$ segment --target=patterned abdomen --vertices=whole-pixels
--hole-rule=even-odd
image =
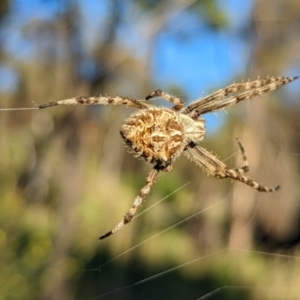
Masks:
[[[156,108],[154,107],[146,110],[142,110],[137,113],[133,114],[127,119],[125,124],[121,128],[121,135],[129,149],[135,153],[137,157],[142,157],[148,162],[157,165],[163,169],[170,165],[177,156],[182,150],[184,146],[184,127],[176,112],[166,109]]]

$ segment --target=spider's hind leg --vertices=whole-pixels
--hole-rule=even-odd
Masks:
[[[243,146],[238,138],[236,138],[238,144],[241,152],[242,160],[243,158],[243,163],[242,167],[234,169],[228,169],[226,168],[225,172],[226,176],[221,178],[225,178],[228,177],[242,182],[256,189],[261,192],[272,192],[277,191],[280,187],[281,186],[271,187],[264,186],[252,179],[244,175],[246,173],[249,171],[249,166],[244,147]],[[221,175],[224,176],[224,174]]]
[[[261,192],[274,192],[278,190],[279,190],[280,186],[272,187],[265,186],[257,182],[251,178],[241,174],[236,171],[237,170],[231,169],[226,169],[225,172],[221,172],[221,174],[216,173],[215,176],[222,179],[223,178],[229,178],[237,180],[246,184]]]
[[[277,191],[280,187],[279,186],[271,187],[265,186],[257,182],[251,178],[244,175],[248,168],[248,163],[241,143],[238,144],[241,150],[244,162],[244,164],[241,168],[235,169],[230,169],[221,161],[215,156],[205,149],[199,146],[188,146],[184,152],[187,157],[189,158],[202,168],[209,174],[214,176],[220,179],[230,178],[244,183],[252,187],[261,192],[273,192]]]

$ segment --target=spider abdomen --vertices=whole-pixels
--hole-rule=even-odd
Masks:
[[[125,124],[121,128],[121,135],[129,149],[135,153],[136,157],[142,157],[149,163],[157,165],[163,169],[168,167],[182,151],[184,147],[185,136],[184,131],[184,125],[176,112],[165,108],[157,108],[153,107],[148,109],[140,111],[132,115],[127,119]]]

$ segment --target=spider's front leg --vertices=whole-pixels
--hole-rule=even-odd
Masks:
[[[151,171],[147,178],[147,180],[146,184],[141,190],[138,195],[135,199],[132,206],[121,222],[116,225],[113,229],[99,238],[99,239],[103,239],[113,234],[117,231],[123,228],[126,224],[130,222],[136,213],[139,207],[141,206],[142,202],[150,192],[159,175],[159,169],[154,167]]]
[[[175,96],[171,95],[160,90],[155,90],[144,99],[147,100],[148,100],[152,98],[158,97],[170,102],[175,105],[172,108],[173,110],[178,111],[184,106],[184,102],[179,98]]]
[[[278,190],[281,186],[272,187],[268,187],[263,185],[244,175],[243,174],[248,171],[249,167],[246,158],[242,145],[239,143],[240,148],[243,156],[244,161],[244,165],[240,168],[236,169],[230,169],[221,161],[204,148],[197,146],[192,147],[190,146],[186,148],[185,154],[189,158],[202,168],[209,174],[221,179],[228,178],[234,179],[244,183],[252,187],[261,192],[274,192]]]
[[[268,78],[255,80],[250,82],[234,83],[207,96],[199,99],[193,102],[186,107],[182,112],[191,116],[195,119],[201,115],[230,107],[242,101],[256,97],[265,93],[271,92],[297,79],[299,77],[266,77]]]

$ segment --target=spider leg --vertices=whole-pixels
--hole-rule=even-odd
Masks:
[[[206,97],[197,100],[192,103],[185,108],[182,113],[190,115],[194,119],[205,113],[211,112],[226,108],[234,105],[242,101],[261,95],[261,94],[273,91],[281,87],[282,86],[291,82],[299,77],[268,77],[264,79],[259,79],[254,81],[242,83],[234,83],[209,95]],[[230,94],[239,92],[242,91],[244,92],[228,97],[226,97]]]
[[[160,90],[155,90],[144,99],[147,100],[148,100],[155,97],[159,97],[174,104],[174,105],[172,108],[173,110],[178,111],[184,106],[184,102],[179,98],[175,96],[171,95]]]
[[[110,104],[115,105],[119,105],[121,104],[129,107],[133,107],[141,109],[146,109],[150,107],[149,105],[142,101],[127,97],[123,97],[119,96],[113,97],[102,96],[96,97],[92,97],[78,96],[80,97],[75,97],[68,99],[51,102],[46,103],[38,106],[38,109],[41,109],[59,105],[79,105],[77,104],[84,105],[105,105]]]
[[[234,179],[244,183],[252,187],[261,192],[273,192],[278,190],[279,186],[274,187],[270,187],[264,186],[250,178],[244,175],[245,171],[243,167],[236,170],[230,169],[220,160],[205,149],[201,147],[197,146],[192,147],[190,146],[186,148],[185,155],[201,167],[209,174],[221,179],[228,178]]]
[[[153,168],[147,178],[146,184],[141,190],[138,195],[135,199],[132,206],[129,211],[125,216],[122,221],[117,224],[112,230],[105,234],[100,237],[99,239],[103,239],[113,234],[117,231],[123,228],[126,224],[130,222],[136,213],[139,207],[141,206],[142,202],[145,198],[150,192],[159,175],[159,169],[155,168]]]
[[[235,169],[236,172],[240,174],[244,174],[248,172],[249,170],[249,166],[248,161],[246,156],[244,147],[243,146],[238,138],[236,138],[238,145],[240,149],[243,162],[243,163],[242,167],[238,168]]]

